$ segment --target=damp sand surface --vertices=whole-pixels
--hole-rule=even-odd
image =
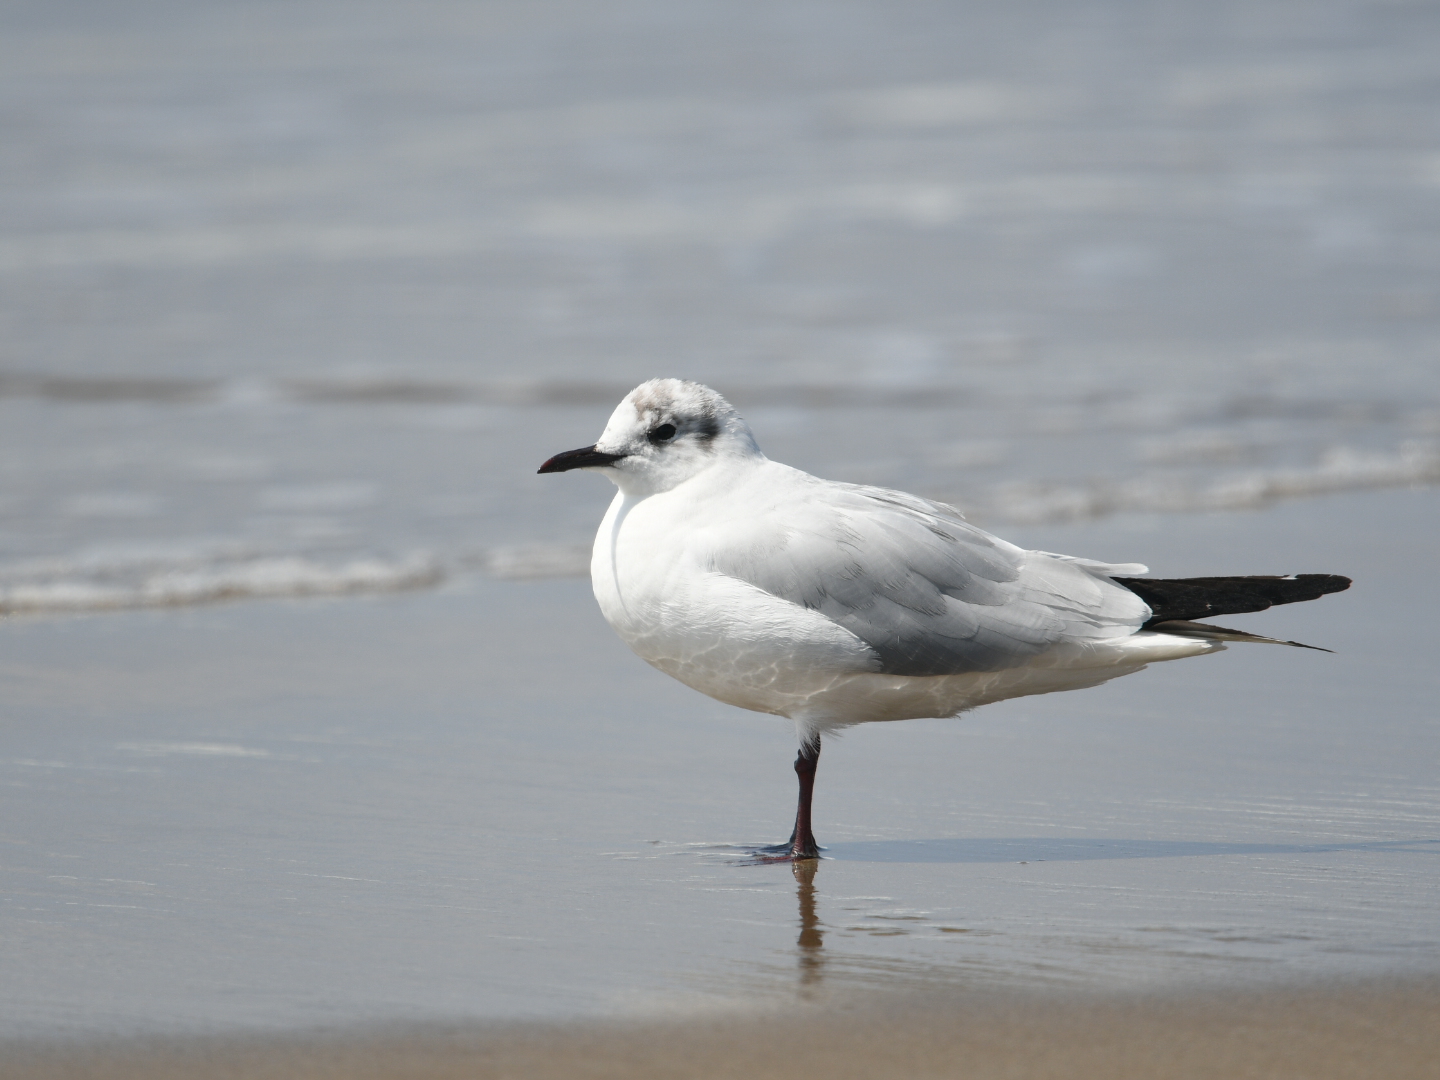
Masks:
[[[351,600],[239,603],[173,611],[15,618],[0,624],[7,730],[0,790],[0,1029],[10,1061],[61,1068],[34,1048],[116,1046],[115,1069],[161,1043],[180,1057],[243,1043],[236,1069],[288,1054],[323,1076],[324,1054],[359,1055],[378,1071],[409,1046],[437,1071],[498,1046],[517,1054],[583,1054],[590,1038],[618,1046],[682,1046],[692,1033],[714,1048],[749,1023],[733,1054],[792,1038],[797,1025],[860,1043],[874,1016],[897,1016],[932,1033],[934,1046],[1013,1046],[1034,1008],[1049,1016],[1040,1048],[1092,1027],[1120,1039],[1094,1053],[1154,1053],[1167,1029],[1204,1060],[1205,1039],[1258,1040],[1238,993],[1274,1031],[1361,1032],[1378,1048],[1406,1025],[1440,968],[1436,674],[1423,615],[1440,601],[1425,565],[1440,514],[1433,490],[1343,496],[1245,513],[1112,520],[1013,533],[1023,543],[1109,559],[1145,558],[1157,573],[1344,571],[1357,579],[1351,592],[1230,622],[1336,649],[1334,654],[1259,645],[1160,666],[1093,690],[1000,703],[955,720],[865,726],[825,745],[815,809],[826,858],[799,876],[787,865],[746,865],[744,846],[784,838],[794,798],[789,723],[713,703],[633,659],[601,622],[584,581],[502,582],[475,576],[429,592]],[[988,1008],[1009,1001],[997,1020],[953,1028],[940,1001]]]
[[[195,1077],[242,1080],[277,1077],[362,1080],[526,1077],[530,1080],[689,1078],[813,1078],[930,1077],[1145,1080],[1161,1076],[1175,1080],[1337,1080],[1433,1078],[1440,1040],[1433,1018],[1440,1007],[1440,983],[1365,983],[1301,991],[1133,997],[1024,996],[941,993],[918,997],[853,1000],[824,1011],[791,1007],[760,1014],[678,1020],[557,1026],[429,1028],[351,1034],[319,1033],[273,1038],[155,1040],[56,1047],[15,1047],[0,1072],[8,1080],[61,1080]]]

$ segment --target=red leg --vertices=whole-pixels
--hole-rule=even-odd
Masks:
[[[790,843],[790,858],[795,859],[815,859],[819,857],[819,849],[813,834],[811,813],[814,782],[821,747],[820,738],[817,733],[802,743],[794,766],[799,783],[799,794],[796,820]]]

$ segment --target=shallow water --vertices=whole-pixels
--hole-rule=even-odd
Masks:
[[[1435,74],[1440,18],[1434,5],[1350,0],[1187,5],[1027,2],[981,12],[914,3],[735,6],[671,3],[302,3],[7,4],[0,25],[0,609],[59,610],[425,585],[478,564],[508,575],[573,573],[606,495],[599,487],[531,475],[551,453],[592,442],[621,394],[655,374],[701,378],[734,397],[773,457],[834,478],[891,485],[957,501],[988,525],[1244,506],[1332,491],[1440,482],[1440,94]]]
[[[1095,690],[1005,702],[957,720],[864,726],[824,746],[815,812],[827,856],[809,877],[783,865],[745,865],[743,845],[782,839],[794,804],[789,723],[716,704],[647,668],[612,638],[582,581],[504,582],[473,576],[436,591],[367,599],[245,603],[182,611],[14,619],[0,626],[0,676],[7,688],[0,884],[0,1035],[287,1027],[367,1021],[680,1013],[869,990],[924,987],[1121,989],[1435,972],[1440,967],[1437,679],[1427,635],[1396,629],[1437,602],[1433,575],[1417,575],[1440,523],[1440,500],[1426,491],[1343,496],[1254,513],[1120,518],[1016,534],[1023,541],[1104,558],[1149,558],[1159,570],[1346,570],[1358,579],[1351,592],[1232,621],[1335,648],[1335,655],[1258,645],[1159,666]]]

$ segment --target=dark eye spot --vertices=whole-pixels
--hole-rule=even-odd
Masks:
[[[649,432],[648,437],[649,441],[656,444],[667,442],[675,437],[677,430],[674,424],[667,423],[661,425]]]

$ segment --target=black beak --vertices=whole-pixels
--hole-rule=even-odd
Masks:
[[[580,468],[600,467],[609,465],[625,457],[623,454],[611,454],[599,451],[593,445],[585,448],[563,452],[552,457],[543,463],[538,470],[538,474],[557,473]]]

